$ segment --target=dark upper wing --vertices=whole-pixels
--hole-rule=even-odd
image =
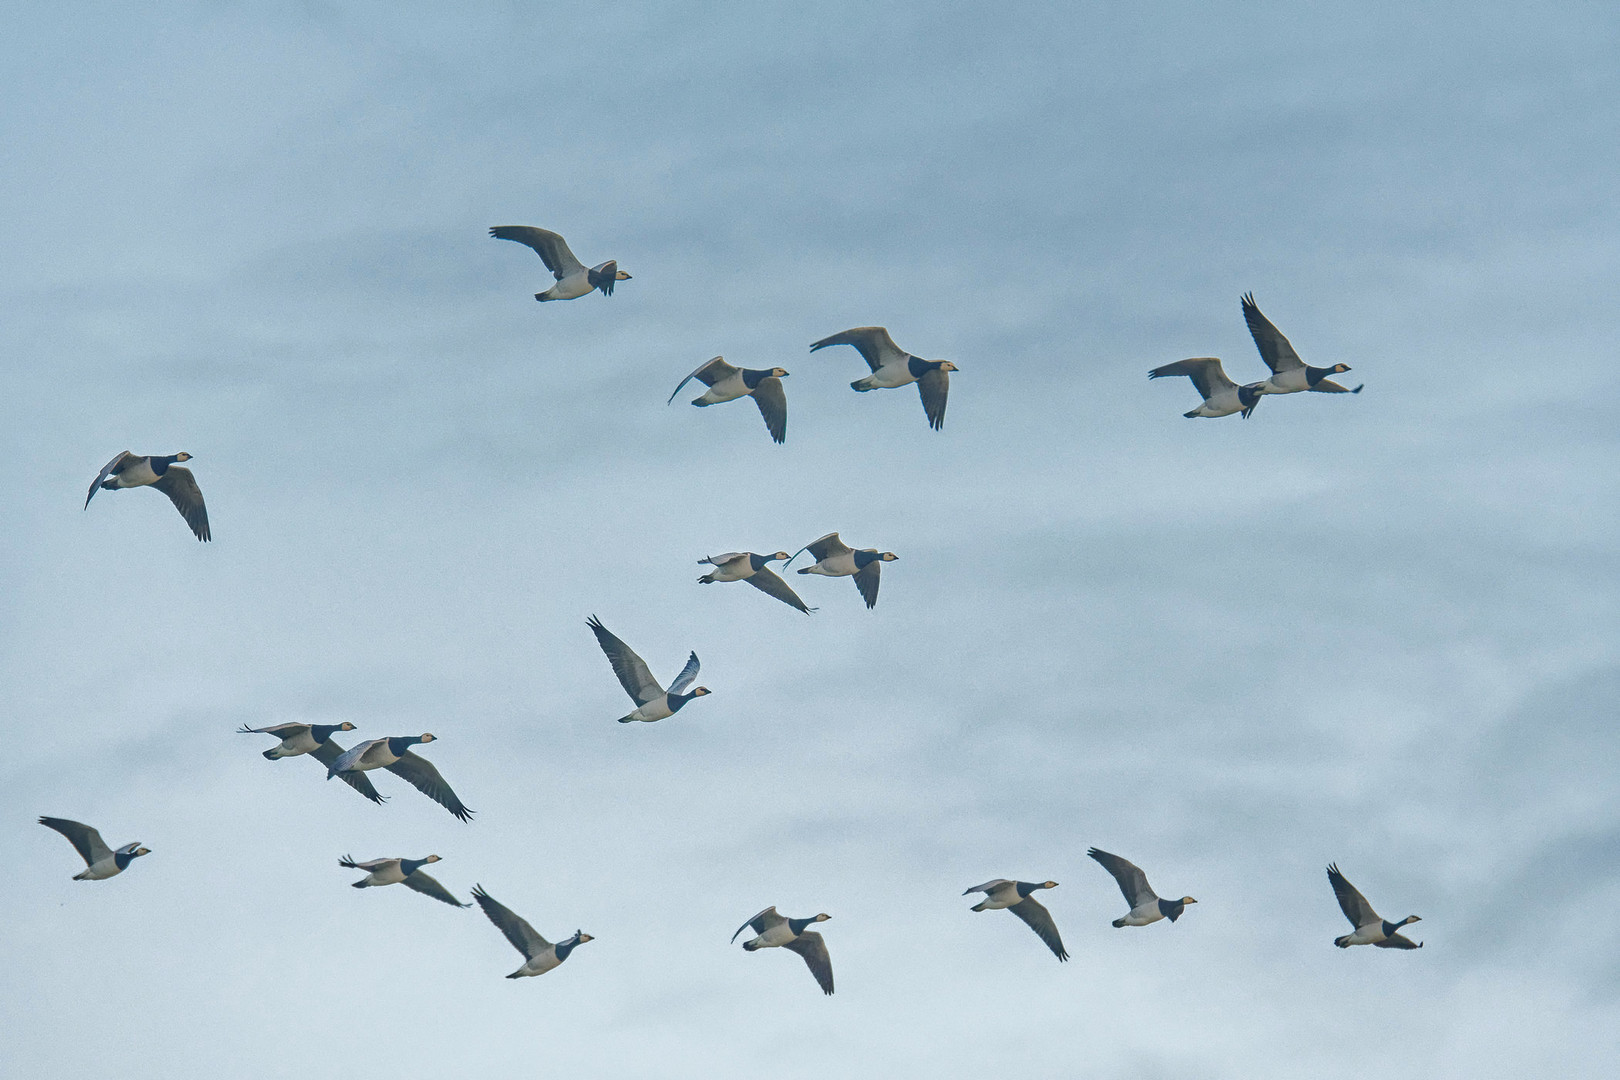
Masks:
[[[344,771],[337,775],[355,790],[379,805],[387,799],[379,793],[365,773],[357,771]],[[345,751],[331,738],[320,744],[309,755],[330,768]]]
[[[700,668],[700,662],[695,651],[692,651],[684,668],[672,682],[669,689],[669,694],[681,694],[695,681]]]
[[[1329,379],[1322,379],[1314,386],[1310,388],[1313,392],[1359,394],[1365,385],[1360,383],[1356,388],[1351,389]]]
[[[69,840],[88,865],[111,857],[112,853],[95,828],[73,820],[41,816],[38,823],[58,832]]]
[[[930,427],[936,431],[942,428],[947,402],[949,387],[949,373],[937,368],[925,372],[917,381],[920,396]]]
[[[1369,924],[1382,921],[1361,893],[1344,877],[1334,863],[1326,869],[1341,909],[1353,927],[1358,929]]]
[[[496,226],[489,230],[490,236],[523,244],[534,249],[558,281],[574,273],[583,272],[587,269],[573,254],[564,240],[559,234],[543,229],[524,226]]]
[[[688,382],[695,378],[708,386],[712,386],[727,377],[736,373],[738,369],[726,362],[721,356],[717,356],[697,368],[681,381],[665,404],[671,403],[673,399]]]
[[[814,609],[808,608],[789,585],[767,567],[763,567],[745,580],[761,591],[779,600],[800,611],[808,614]]]
[[[199,541],[209,541],[211,537],[207,513],[202,494],[191,471],[183,467],[172,465],[151,485],[166,494],[185,520]]]
[[[1245,294],[1242,299],[1242,309],[1244,317],[1262,359],[1275,374],[1304,367],[1303,363],[1288,340],[1260,311],[1256,305],[1252,294]]]
[[[773,440],[779,444],[784,444],[787,420],[787,405],[784,387],[780,377],[770,376],[760,381],[755,388],[752,395]]]
[[[457,907],[472,906],[458,900],[437,880],[424,872],[417,870],[405,878],[403,883],[410,889]]]
[[[761,911],[740,926],[731,939],[733,943],[742,930],[752,928],[756,934],[763,933],[768,926],[777,924],[785,920],[776,911],[773,905]]]
[[[535,931],[530,924],[487,894],[476,884],[471,894],[484,913],[518,951],[529,960],[542,952],[552,944]]]
[[[665,692],[653,677],[646,663],[620,639],[607,630],[593,615],[588,622],[612,668],[625,690],[638,705],[646,704]]]
[[[1158,898],[1149,885],[1144,872],[1134,864],[1118,856],[1092,847],[1087,854],[1101,865],[1115,878],[1127,903],[1134,909]]]
[[[850,329],[815,342],[810,347],[811,352],[834,345],[846,344],[855,347],[866,361],[873,372],[886,365],[901,364],[907,362],[909,356],[894,343],[885,327],[869,326]]]
[[[268,733],[284,740],[289,737],[309,730],[310,725],[298,723],[285,723],[271,726],[258,728],[251,728],[244,725],[238,729],[238,733]]]
[[[1032,897],[1028,897],[1007,909],[1031,927],[1052,951],[1060,961],[1066,961],[1068,957],[1055,924],[1049,911]]]
[[[814,931],[806,931],[797,938],[783,946],[803,957],[809,969],[825,994],[830,996],[834,991],[833,975],[830,962],[830,957],[822,935]]]
[[[100,487],[101,483],[110,475],[115,468],[132,455],[127,449],[119,454],[105,465],[91,485],[85,503],[85,508]]]
[[[1418,949],[1423,947],[1422,943],[1413,941],[1401,934],[1395,933],[1384,940],[1374,943],[1377,947],[1403,950]]]
[[[1218,358],[1191,358],[1152,369],[1149,373],[1149,378],[1184,376],[1190,378],[1202,396],[1207,400],[1220,390],[1236,390],[1236,385],[1226,375]]]
[[[854,550],[840,540],[839,533],[835,532],[826,535],[808,544],[804,550],[808,550],[818,562],[837,554],[848,554]]]
[[[423,793],[442,805],[459,820],[467,823],[474,812],[466,808],[430,762],[408,750],[397,761],[385,768],[405,779]]]
[[[869,609],[874,609],[879,589],[882,560],[874,560],[854,575],[854,582]]]

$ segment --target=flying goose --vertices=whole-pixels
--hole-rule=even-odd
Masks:
[[[942,429],[949,390],[949,373],[960,369],[950,361],[929,361],[903,351],[893,341],[885,327],[868,326],[850,329],[815,342],[810,347],[811,352],[837,345],[852,345],[868,363],[872,374],[850,383],[853,390],[864,392],[879,388],[897,388],[916,382],[929,425],[934,430]]]
[[[1144,926],[1165,918],[1175,922],[1182,914],[1186,905],[1196,903],[1194,898],[1186,896],[1176,901],[1163,900],[1156,895],[1149,885],[1144,872],[1134,864],[1120,857],[1093,847],[1086,853],[1105,868],[1115,879],[1131,910],[1123,917],[1113,920],[1112,925],[1117,928],[1129,926]]]
[[[790,586],[768,567],[768,561],[787,561],[790,557],[784,550],[771,555],[760,555],[749,552],[733,552],[705,558],[698,561],[700,565],[713,565],[715,570],[700,577],[697,581],[704,584],[719,582],[746,581],[761,591],[806,614],[818,609],[808,608]]]
[[[106,464],[90,487],[85,504],[85,508],[99,489],[113,490],[146,486],[151,486],[167,495],[199,541],[210,541],[211,534],[203,496],[192,472],[175,464],[190,460],[193,455],[183,452],[174,455],[138,456],[125,450]]]
[[[269,733],[281,740],[277,746],[263,752],[264,758],[271,760],[308,754],[329,767],[346,751],[330,737],[334,732],[355,730],[355,725],[346,721],[338,725],[310,725],[298,723],[287,723],[259,728],[239,727],[238,733]],[[378,793],[364,772],[351,771],[342,773],[342,779],[355,790],[375,803],[381,804],[387,798]]]
[[[1259,310],[1251,294],[1245,294],[1240,301],[1244,317],[1262,359],[1271,370],[1271,377],[1255,386],[1259,394],[1286,394],[1306,391],[1360,394],[1364,383],[1351,390],[1327,377],[1352,370],[1349,366],[1339,363],[1330,368],[1318,368],[1305,365],[1287,339]]]
[[[87,864],[87,869],[73,876],[73,880],[101,880],[118,875],[137,857],[149,854],[150,850],[136,842],[126,844],[115,851],[109,849],[95,828],[73,820],[42,816],[39,823],[61,834],[69,840]]]
[[[584,296],[599,288],[605,296],[611,296],[617,281],[629,280],[632,276],[619,269],[616,261],[610,260],[588,269],[576,258],[561,235],[544,229],[525,226],[497,226],[489,229],[489,235],[494,238],[513,241],[532,248],[556,278],[557,283],[549,289],[534,296],[537,301],[566,300]]]
[[[655,722],[672,716],[693,698],[711,693],[706,687],[700,686],[683,693],[696,677],[701,664],[693,651],[687,663],[666,692],[652,676],[646,663],[620,639],[607,630],[594,615],[587,620],[620,683],[638,706],[634,711],[618,719],[621,724],[634,721]]]
[[[1057,882],[1049,881],[1040,884],[1002,879],[995,879],[965,890],[963,896],[978,892],[986,893],[986,899],[970,909],[976,912],[988,910],[1008,909],[1028,925],[1043,941],[1060,961],[1066,961],[1068,957],[1050,912],[1032,896],[1035,891],[1057,887]]]
[[[752,928],[757,936],[743,943],[742,948],[749,953],[763,948],[784,947],[800,955],[825,994],[834,994],[834,983],[829,954],[823,936],[818,932],[807,930],[810,925],[830,920],[830,915],[822,913],[813,917],[800,919],[782,917],[773,905],[761,911],[738,928],[731,939],[733,943],[744,929]]]
[[[1375,912],[1362,894],[1344,877],[1335,864],[1329,864],[1327,873],[1342,911],[1355,929],[1352,933],[1335,939],[1334,944],[1342,949],[1357,945],[1371,944],[1383,948],[1404,949],[1408,950],[1422,948],[1422,942],[1415,943],[1398,932],[1404,926],[1421,920],[1419,916],[1410,915],[1396,924],[1384,920]]]
[[[440,804],[461,821],[468,822],[474,813],[463,804],[431,763],[410,750],[411,745],[428,743],[436,739],[431,733],[425,733],[421,736],[382,738],[363,742],[342,753],[328,765],[327,778],[369,771],[383,767],[405,779],[420,791]]]
[[[346,854],[338,864],[346,868],[368,870],[368,877],[352,883],[353,887],[359,889],[403,883],[410,889],[456,907],[471,907],[470,903],[462,903],[438,881],[420,869],[425,865],[441,861],[440,855],[432,854],[423,859],[381,858],[358,863]]]
[[[789,564],[806,550],[817,560],[815,565],[797,570],[800,575],[811,574],[831,577],[852,576],[869,610],[875,607],[879,589],[882,562],[896,561],[898,556],[891,552],[879,552],[874,548],[854,550],[841,541],[838,532],[826,535],[808,544],[788,560]]]
[[[790,373],[780,367],[769,369],[741,369],[729,364],[719,355],[695,369],[679,384],[666,403],[672,403],[673,399],[688,382],[695,378],[710,388],[691,403],[695,406],[702,407],[752,396],[772,438],[778,444],[784,443],[787,419],[787,403],[781,379]]]
[[[1183,376],[1189,377],[1204,399],[1200,406],[1183,414],[1185,418],[1218,417],[1239,413],[1246,419],[1256,406],[1261,395],[1258,383],[1238,386],[1227,377],[1217,357],[1185,359],[1150,370],[1149,379]]]
[[[592,936],[577,930],[573,936],[555,944],[549,942],[532,928],[530,924],[487,894],[480,885],[475,885],[472,895],[484,913],[526,960],[521,968],[505,977],[512,979],[543,974],[561,965],[577,945],[593,940]]]

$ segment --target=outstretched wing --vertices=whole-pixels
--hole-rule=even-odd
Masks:
[[[1242,299],[1242,309],[1244,317],[1261,357],[1274,374],[1304,367],[1303,363],[1288,340],[1260,311],[1256,305],[1252,294],[1245,294]]]
[[[700,668],[700,662],[694,650],[689,656],[687,663],[671,684],[668,692],[673,695],[683,693],[692,683],[696,678]]]
[[[1105,868],[1115,879],[1127,903],[1134,909],[1158,899],[1149,884],[1143,871],[1128,860],[1093,847],[1086,853]]]
[[[533,929],[527,922],[483,891],[481,885],[475,885],[471,894],[486,916],[518,951],[528,959],[533,959],[552,944]]]
[[[133,455],[127,449],[116,456],[104,466],[90,487],[86,498],[85,507],[87,508],[89,501],[100,488],[101,483],[126,459]]]
[[[408,750],[398,760],[385,768],[405,779],[420,791],[442,805],[454,816],[464,822],[469,821],[474,812],[465,807],[436,769],[429,761]]]
[[[1051,950],[1060,961],[1066,961],[1068,957],[1060,936],[1050,913],[1047,909],[1032,897],[1027,897],[1008,909],[1028,925]]]
[[[823,937],[819,932],[807,931],[784,946],[802,957],[824,993],[829,996],[834,993],[833,975],[830,962],[830,957]]]
[[[354,771],[344,771],[337,774],[340,778],[355,790],[370,800],[379,805],[386,800],[386,796],[381,795],[364,772]],[[310,755],[329,768],[346,752],[335,740],[329,738],[326,742],[320,743]]]
[[[701,365],[682,380],[672,393],[666,404],[670,403],[686,384],[694,378],[711,387],[729,376],[736,374],[738,369],[728,363],[721,356],[717,356]]]
[[[1149,373],[1150,380],[1154,378],[1184,376],[1190,378],[1203,398],[1207,400],[1221,390],[1236,390],[1236,385],[1226,375],[1218,358],[1191,358],[1152,369]]]
[[[588,620],[588,625],[595,635],[612,668],[625,690],[638,705],[643,705],[663,694],[664,690],[653,677],[646,663],[620,639],[607,630],[593,614]]]
[[[1359,384],[1355,389],[1350,389],[1332,380],[1324,379],[1309,389],[1314,392],[1360,394],[1365,384]]]
[[[846,544],[842,542],[838,533],[834,532],[826,535],[808,544],[803,550],[808,550],[818,562],[835,555],[844,555],[851,554],[853,550]]]
[[[1332,886],[1341,909],[1353,927],[1358,928],[1382,921],[1362,894],[1344,877],[1335,864],[1330,864],[1327,871]]]
[[[172,465],[151,485],[168,496],[199,541],[209,541],[211,537],[206,509],[201,491],[191,471],[183,467]]]
[[[875,559],[857,572],[854,576],[854,582],[868,609],[874,608],[878,595],[880,583],[882,560]]]
[[[381,858],[365,861],[359,861],[353,860],[352,856],[346,855],[339,860],[340,867],[373,871],[388,864],[400,862],[398,858]]]
[[[917,381],[920,396],[930,427],[935,430],[941,430],[946,409],[949,386],[949,373],[936,367],[924,373]]]
[[[809,608],[787,583],[767,567],[763,567],[745,580],[761,591],[806,614],[816,609]]]
[[[437,880],[424,872],[417,870],[405,878],[403,883],[409,888],[422,894],[459,908],[471,906],[458,900]]]
[[[1384,940],[1374,943],[1376,947],[1402,950],[1419,949],[1423,947],[1422,942],[1414,942],[1400,933],[1396,933],[1391,935]]]
[[[267,733],[284,740],[288,737],[309,731],[310,725],[298,723],[285,723],[276,725],[258,728],[251,728],[245,725],[237,729],[237,733]]]
[[[104,842],[95,828],[73,820],[42,816],[38,819],[40,824],[58,832],[69,840],[88,865],[111,858],[112,852]]]
[[[907,363],[909,356],[894,343],[885,327],[869,326],[850,329],[823,339],[812,344],[809,350],[814,351],[831,346],[845,344],[853,346],[867,362],[871,371],[875,372],[884,366]]]
[[[752,929],[757,934],[763,933],[767,927],[786,921],[776,911],[774,904],[761,911],[747,921],[734,932],[731,942],[735,942],[736,937],[745,929]]]
[[[752,394],[761,415],[774,442],[781,444],[785,442],[787,419],[787,404],[784,387],[780,377],[770,376],[760,380]]]
[[[495,238],[517,242],[533,249],[539,256],[557,280],[586,270],[585,266],[574,256],[563,237],[551,231],[534,227],[520,226],[499,226],[490,228],[489,235]]]

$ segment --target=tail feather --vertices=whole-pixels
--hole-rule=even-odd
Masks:
[[[1111,925],[1116,928],[1122,928],[1127,925],[1125,917],[1122,917],[1112,921]]]
[[[280,755],[276,752],[278,748],[272,748],[272,749],[264,751],[262,755],[266,760],[277,760]]]

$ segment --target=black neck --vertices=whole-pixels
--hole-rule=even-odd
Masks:
[[[751,567],[756,572],[766,567],[770,560],[766,557],[761,555],[751,553],[749,556]]]
[[[168,467],[172,465],[178,460],[177,456],[172,455],[170,456],[154,456],[149,459],[150,467],[155,474],[160,476],[164,475]]]
[[[1168,901],[1161,898],[1158,902],[1161,913],[1173,922],[1177,920],[1184,911],[1185,905],[1183,901]]]
[[[578,943],[577,934],[569,939],[558,943],[553,947],[557,958],[560,962],[566,959],[569,954]]]
[[[1033,883],[1019,882],[1016,885],[1016,889],[1020,898],[1027,898],[1035,891],[1039,890],[1041,886]]]
[[[1308,385],[1313,387],[1329,376],[1337,373],[1329,369],[1307,366],[1305,370]]]
[[[853,559],[858,569],[863,569],[873,562],[881,559],[881,553],[874,551],[858,550],[853,553]]]
[[[391,737],[387,740],[390,753],[397,757],[401,756],[409,751],[410,747],[419,743],[419,739],[415,737]]]
[[[331,736],[335,731],[339,730],[340,725],[311,725],[310,732],[312,739],[319,744],[324,744]]]
[[[400,863],[401,871],[404,876],[409,876],[421,867],[427,864],[427,860],[420,860],[402,859]]]
[[[941,365],[942,361],[928,361],[915,356],[908,356],[908,369],[913,378],[920,378],[923,374],[936,369]]]
[[[743,369],[741,373],[745,385],[750,389],[755,389],[766,378],[771,377],[772,372],[767,370]]]
[[[1238,397],[1241,404],[1246,408],[1252,407],[1259,399],[1262,395],[1257,391],[1246,386],[1243,386],[1238,388]]]
[[[116,852],[114,855],[115,864],[121,869],[125,869],[136,856],[133,852]]]
[[[796,937],[802,934],[807,927],[818,921],[814,918],[805,918],[799,919],[789,918],[788,924],[791,931]]]

